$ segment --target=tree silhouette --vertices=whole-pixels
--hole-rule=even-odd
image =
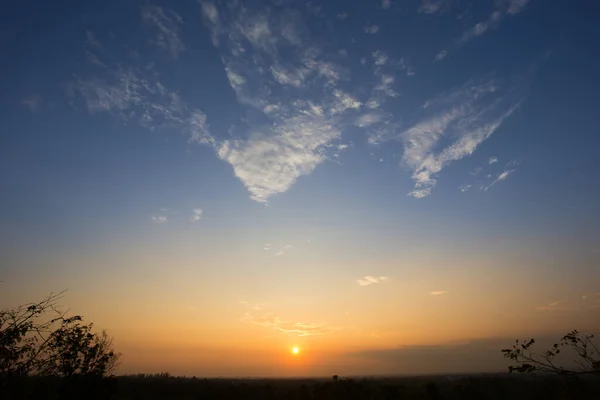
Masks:
[[[521,342],[517,341],[511,348],[501,350],[505,357],[515,361],[516,365],[509,365],[509,372],[529,373],[537,371],[547,373],[563,375],[574,375],[591,374],[600,376],[600,352],[592,340],[594,335],[583,335],[575,329],[562,337],[560,341],[554,344],[551,349],[541,353],[534,353],[531,348],[535,343],[534,338]],[[577,358],[576,362],[579,368],[573,369],[556,364],[555,357],[561,353],[561,348],[565,346],[571,349],[576,354]]]
[[[66,313],[58,310],[57,303],[63,296],[64,292],[51,294],[42,301],[25,305],[12,309],[0,311],[0,378],[7,378],[32,375],[67,377],[78,375],[85,376],[104,376],[110,373],[117,364],[120,354],[115,352],[112,347],[112,340],[104,331],[98,334],[92,332],[92,324],[84,324],[81,316],[65,317]]]

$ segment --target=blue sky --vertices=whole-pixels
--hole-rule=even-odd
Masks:
[[[597,176],[599,57],[597,46],[600,30],[594,19],[600,8],[591,2],[524,0],[468,1],[463,0],[297,1],[189,1],[178,2],[114,1],[19,2],[1,17],[3,68],[0,98],[0,240],[2,244],[0,279],[15,284],[5,295],[17,302],[19,291],[58,290],[67,285],[77,300],[102,282],[107,290],[136,292],[138,277],[147,276],[152,289],[173,278],[173,286],[195,279],[199,286],[220,283],[223,292],[208,299],[218,304],[295,298],[326,282],[336,282],[330,290],[343,298],[344,288],[426,281],[432,284],[423,291],[451,296],[457,277],[522,275],[541,284],[531,310],[597,293],[600,275],[595,268],[600,258],[600,187]],[[100,309],[89,306],[89,313],[111,326]],[[235,323],[258,320],[245,316]],[[116,278],[124,287],[109,286]]]

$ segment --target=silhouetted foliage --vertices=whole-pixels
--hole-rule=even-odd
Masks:
[[[110,373],[116,365],[120,356],[112,348],[112,339],[104,332],[97,334],[92,332],[92,324],[84,324],[81,316],[66,317],[57,307],[57,302],[61,299],[64,292],[52,294],[39,302],[25,305],[12,309],[0,311],[0,376],[3,380],[31,375],[52,376],[63,378],[78,376],[104,376]]]
[[[521,342],[517,341],[511,348],[501,350],[505,357],[515,361],[517,364],[508,366],[509,372],[529,373],[537,371],[562,375],[577,375],[588,374],[600,376],[600,352],[592,340],[594,335],[583,335],[575,329],[562,337],[560,341],[554,344],[551,349],[541,353],[534,353],[531,348],[535,343],[534,338]],[[567,367],[555,364],[555,357],[561,353],[561,348],[566,346],[574,351],[578,358],[576,361],[579,367],[578,369],[566,368]]]

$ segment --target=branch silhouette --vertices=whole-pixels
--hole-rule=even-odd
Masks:
[[[562,337],[558,343],[553,344],[552,348],[541,353],[537,353],[533,352],[532,348],[535,343],[535,338],[520,342],[518,339],[511,348],[501,350],[505,357],[517,363],[508,367],[510,373],[514,372],[525,373],[539,372],[562,375],[579,375],[590,374],[600,376],[600,352],[593,341],[594,335],[582,335],[578,330],[573,330]],[[579,368],[575,369],[565,367],[556,363],[555,358],[565,346],[575,352],[577,358],[575,361]]]

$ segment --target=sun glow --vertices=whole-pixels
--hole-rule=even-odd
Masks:
[[[296,355],[299,354],[300,351],[298,347],[293,347],[291,350],[292,354]]]

